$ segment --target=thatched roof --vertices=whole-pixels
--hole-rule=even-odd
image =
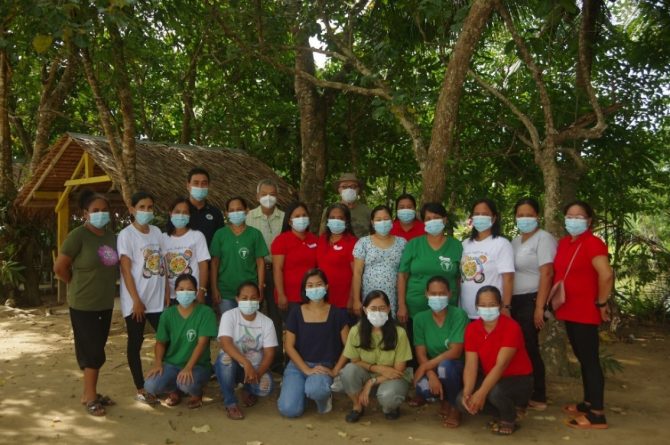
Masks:
[[[242,151],[222,148],[168,144],[138,140],[136,145],[138,189],[144,190],[155,195],[158,209],[165,210],[176,197],[187,195],[186,180],[188,171],[195,166],[201,166],[208,170],[211,180],[208,200],[222,209],[226,199],[238,195],[247,199],[252,207],[256,205],[256,184],[263,178],[273,178],[280,186],[278,203],[284,206],[294,199],[295,191],[266,164]],[[45,198],[44,192],[63,192],[65,181],[70,179],[84,152],[88,153],[95,162],[93,176],[109,175],[113,182],[86,185],[95,190],[108,194],[114,206],[120,210],[124,208],[117,186],[123,173],[117,168],[106,138],[74,133],[66,133],[54,143],[34,173],[30,181],[23,186],[15,202],[21,209],[37,216],[55,216],[53,209],[56,203],[55,198]]]

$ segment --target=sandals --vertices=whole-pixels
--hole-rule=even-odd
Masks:
[[[255,405],[257,403],[258,399],[255,395],[249,393],[243,392],[242,397],[242,403],[243,403],[245,407],[251,407]]]
[[[105,416],[106,412],[100,400],[96,399],[85,404],[86,411],[91,415],[97,417]]]
[[[425,405],[427,402],[425,399],[419,396],[415,396],[408,401],[408,405],[411,407],[417,408]]]
[[[160,403],[160,401],[154,395],[144,392],[138,392],[135,396],[135,400],[148,405],[155,405]]]
[[[608,425],[606,419],[604,415],[598,415],[591,412],[586,414],[578,416],[565,423],[572,428],[585,430],[588,429],[607,429]]]
[[[456,428],[460,426],[461,420],[461,413],[456,408],[452,408],[447,416],[443,417],[443,426],[449,428]]]
[[[549,405],[545,402],[541,402],[532,400],[529,400],[528,404],[528,408],[537,411],[545,411]]]
[[[563,407],[563,412],[570,416],[576,417],[577,416],[587,415],[590,411],[590,406],[583,402],[575,404],[570,404]]]
[[[202,397],[191,397],[188,402],[186,406],[190,409],[195,409],[199,408],[203,406]]]
[[[384,412],[384,416],[386,420],[397,420],[400,416],[400,408],[396,408],[395,410],[385,413]]]
[[[352,409],[345,417],[345,419],[347,423],[355,423],[359,421],[362,416],[364,412],[363,408],[361,408],[361,411]]]
[[[175,391],[170,393],[165,401],[166,405],[172,407],[178,405],[181,401],[181,396],[179,393]]]
[[[493,423],[493,425],[491,428],[491,433],[504,436],[509,436],[519,429],[520,426],[516,422],[498,421]]]
[[[239,408],[237,404],[233,405],[227,406],[225,408],[227,413],[227,417],[232,420],[240,420],[244,419],[244,416],[242,412]]]

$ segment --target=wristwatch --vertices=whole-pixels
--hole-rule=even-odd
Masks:
[[[511,309],[512,305],[511,307],[511,304],[506,304],[508,305],[503,305],[503,308],[506,309]]]
[[[608,302],[608,301],[603,302],[601,303],[597,301],[595,302],[595,306],[600,308],[603,307],[607,306]]]
[[[198,290],[207,293],[207,288],[205,287],[199,287]]]

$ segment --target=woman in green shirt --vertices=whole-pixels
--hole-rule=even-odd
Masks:
[[[68,292],[67,297],[74,336],[76,358],[84,378],[84,385],[81,403],[85,405],[88,413],[95,416],[102,416],[106,414],[105,407],[113,404],[112,400],[97,393],[97,383],[100,369],[106,360],[105,347],[109,333],[116,289],[116,281],[119,275],[116,235],[107,227],[110,221],[110,206],[107,198],[90,190],[83,190],[79,198],[79,204],[85,219],[84,224],[71,231],[61,247],[53,269],[58,278],[68,284]]]
[[[396,324],[393,318],[389,316],[391,305],[389,298],[383,291],[375,290],[367,294],[363,302],[364,313],[357,325],[351,328],[343,354],[352,362],[345,366],[341,373],[341,379],[344,390],[353,402],[352,409],[345,419],[349,423],[357,422],[363,414],[364,408],[368,405],[371,394],[376,389],[376,396],[387,420],[395,420],[400,416],[399,407],[405,399],[409,386],[409,381],[405,372],[407,361],[412,358],[411,349],[405,330]]]
[[[417,396],[409,402],[411,406],[420,406],[426,403],[426,399],[439,399],[441,403],[440,413],[444,420],[444,427],[459,427],[461,415],[456,406],[456,397],[462,388],[463,363],[462,359],[465,328],[469,320],[467,314],[462,309],[448,304],[451,293],[448,280],[439,275],[429,279],[425,289],[425,294],[430,310],[421,312],[415,316],[413,325],[416,356],[419,365],[414,374],[414,382]]]

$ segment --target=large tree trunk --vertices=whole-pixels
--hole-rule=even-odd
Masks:
[[[184,76],[183,81],[182,93],[183,113],[182,126],[180,140],[180,144],[189,144],[193,138],[193,132],[195,125],[194,103],[193,98],[197,74],[197,66],[204,41],[202,38],[194,49],[188,68]]]
[[[446,160],[452,147],[454,139],[454,130],[457,122],[460,99],[472,56],[493,10],[494,4],[493,0],[476,0],[472,5],[453,50],[447,69],[436,107],[431,140],[425,162],[420,162],[423,185],[423,202],[436,201],[443,201],[445,192]]]
[[[302,155],[301,160],[301,177],[299,193],[299,197],[307,205],[311,216],[311,228],[315,230],[318,226],[324,202],[324,186],[326,174],[326,142],[327,102],[317,91],[314,85],[297,74],[294,81],[295,91],[300,114],[300,128]],[[297,49],[296,54],[295,67],[297,71],[303,71],[313,75],[315,71],[314,59],[311,52]],[[307,34],[299,30],[294,33],[298,46],[305,47],[309,46]]]
[[[13,178],[12,148],[10,131],[9,114],[9,100],[10,78],[10,72],[8,56],[6,49],[0,47],[0,196],[10,198],[14,196],[16,190]]]

